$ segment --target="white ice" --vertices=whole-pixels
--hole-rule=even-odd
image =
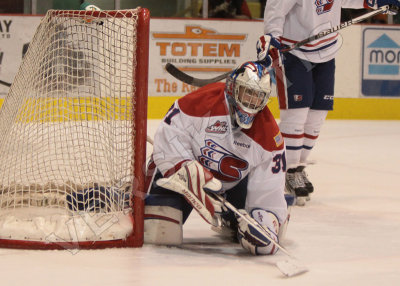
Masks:
[[[87,285],[137,286],[142,285],[224,285],[228,286],[281,285],[354,285],[373,286],[400,285],[400,121],[340,121],[328,120],[323,127],[319,140],[311,155],[316,163],[306,168],[316,189],[306,207],[294,207],[284,244],[287,250],[310,269],[308,273],[286,279],[276,267],[275,263],[287,257],[281,252],[272,257],[255,257],[247,255],[238,247],[230,248],[220,242],[208,226],[197,214],[193,213],[184,227],[184,238],[188,249],[148,246],[136,249],[114,249],[87,251],[79,251],[74,254],[68,251],[35,251],[0,249],[0,285],[66,285],[70,286]],[[153,135],[159,120],[149,121],[149,134]],[[201,242],[203,247],[197,247]]]

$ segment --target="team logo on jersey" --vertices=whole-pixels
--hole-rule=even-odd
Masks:
[[[320,15],[322,14],[330,11],[334,3],[334,0],[315,0],[316,10],[317,14]]]
[[[218,120],[213,124],[209,126],[205,129],[206,132],[211,133],[223,134],[227,132],[228,128],[228,125],[226,121],[222,121],[222,122]]]
[[[303,100],[303,99],[302,95],[294,95],[293,98],[294,96],[294,101],[297,102],[299,102]]]
[[[248,169],[248,162],[238,157],[232,153],[210,139],[206,139],[205,142],[205,146],[200,149],[202,155],[198,157],[198,161],[205,167],[211,171],[215,178],[223,181],[230,182],[240,180],[243,176],[243,172]]]

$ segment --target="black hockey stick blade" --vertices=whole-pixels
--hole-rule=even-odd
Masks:
[[[204,86],[208,84],[217,82],[226,78],[232,71],[227,72],[216,77],[208,79],[203,79],[195,78],[183,72],[177,68],[177,67],[170,63],[167,63],[165,67],[168,73],[169,73],[176,78],[184,83],[198,87],[200,87]]]
[[[5,86],[10,87],[11,85],[11,83],[5,82],[1,80],[0,79],[0,84],[5,85]]]

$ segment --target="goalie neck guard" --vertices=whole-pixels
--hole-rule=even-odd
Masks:
[[[247,62],[237,69],[227,78],[225,91],[229,102],[231,106],[233,115],[239,127],[246,129],[250,129],[257,113],[264,109],[267,103],[271,93],[271,81],[269,73],[259,64],[254,62]]]

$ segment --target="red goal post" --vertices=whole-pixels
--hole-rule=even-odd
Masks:
[[[148,9],[138,8],[130,10],[102,11],[78,11],[50,10],[40,23],[8,94],[0,111],[0,237],[0,247],[32,249],[84,249],[115,247],[140,247],[143,243],[144,186],[146,155],[149,32],[150,15]]]

